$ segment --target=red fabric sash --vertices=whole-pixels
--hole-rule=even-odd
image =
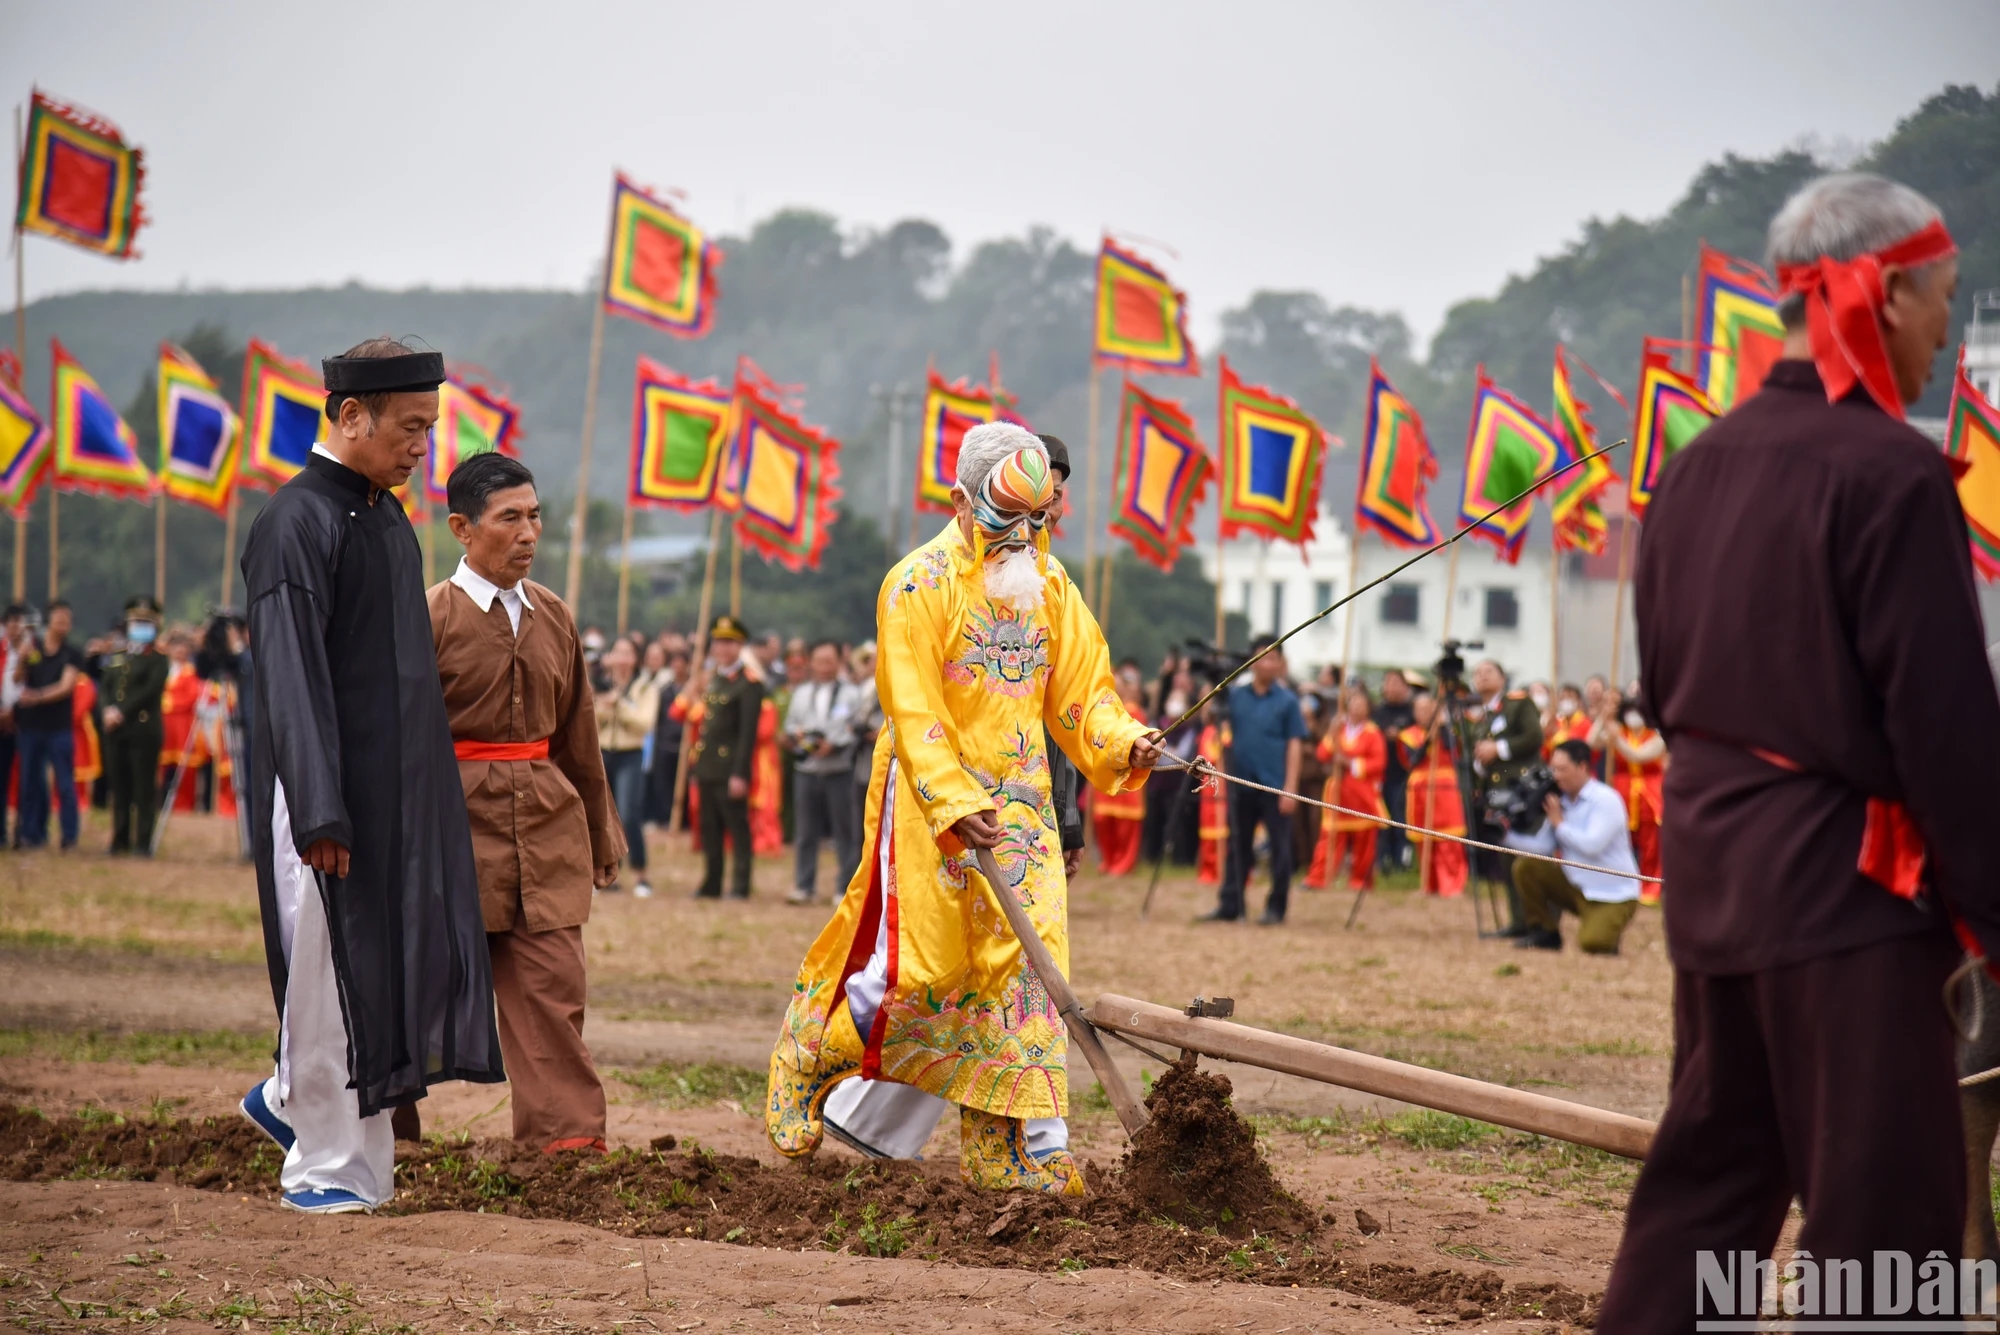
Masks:
[[[1863,835],[1857,858],[1857,870],[1892,893],[1906,899],[1914,899],[1921,891],[1926,852],[1920,831],[1903,803],[1869,796],[1866,800]],[[1734,744],[1766,763],[1791,773],[1806,774],[1805,766],[1779,753],[1752,745]],[[1722,740],[1701,732],[1710,741]]]
[[[1886,298],[1881,275],[1884,266],[1917,267],[1956,255],[1958,249],[1940,219],[1935,221],[1891,246],[1844,261],[1823,257],[1811,263],[1779,266],[1777,277],[1784,293],[1804,295],[1811,350],[1830,403],[1844,399],[1859,383],[1882,410],[1900,422],[1906,416],[1880,330],[1879,317]]]
[[[484,742],[473,740],[454,740],[455,757],[462,761],[529,761],[547,759],[550,753],[549,741],[545,738],[538,741],[526,742]]]

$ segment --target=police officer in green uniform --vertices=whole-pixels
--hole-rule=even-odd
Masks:
[[[730,882],[731,898],[750,897],[752,844],[749,816],[749,797],[757,731],[765,690],[745,672],[742,656],[747,633],[738,620],[726,614],[714,618],[708,638],[713,665],[701,687],[702,715],[699,740],[691,755],[691,770],[698,786],[701,836],[705,863],[704,879],[695,897],[714,899],[722,896],[725,830],[733,852]]]
[[[1525,691],[1509,691],[1506,672],[1490,658],[1475,665],[1471,684],[1482,706],[1479,721],[1468,725],[1468,741],[1477,778],[1477,799],[1473,826],[1475,838],[1497,845],[1503,841],[1504,830],[1487,817],[1486,795],[1493,789],[1513,782],[1532,764],[1540,763],[1543,736],[1538,709]],[[1500,882],[1505,889],[1510,911],[1510,924],[1501,935],[1518,938],[1528,932],[1511,874],[1513,857],[1476,848],[1472,852],[1475,872],[1480,878]]]
[[[159,761],[163,743],[162,698],[171,664],[156,644],[161,615],[159,605],[148,596],[130,598],[124,608],[126,649],[108,656],[102,672],[103,761],[109,784],[113,829],[109,853],[149,856],[159,807],[158,786]]]

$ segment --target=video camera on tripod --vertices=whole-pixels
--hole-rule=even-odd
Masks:
[[[1480,651],[1484,649],[1483,641],[1462,641],[1454,639],[1446,639],[1441,642],[1442,657],[1433,665],[1439,696],[1454,695],[1464,686],[1467,669],[1467,664],[1460,651],[1466,649]]]
[[[1246,653],[1239,653],[1212,645],[1198,638],[1190,638],[1184,643],[1183,656],[1190,675],[1216,683],[1242,666],[1251,656]]]

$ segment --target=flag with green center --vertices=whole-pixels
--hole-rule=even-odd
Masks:
[[[1690,378],[1672,369],[1669,354],[1648,338],[1644,346],[1633,434],[1633,458],[1627,509],[1634,520],[1642,520],[1668,463],[1719,415],[1708,398]]]
[[[1472,526],[1471,535],[1491,543],[1509,565],[1517,561],[1532,517],[1534,485],[1561,465],[1565,451],[1554,430],[1520,401],[1495,385],[1480,366],[1478,372],[1468,440],[1460,523]]]
[[[1607,543],[1608,526],[1597,497],[1620,479],[1606,457],[1597,455],[1557,480],[1548,491],[1556,550],[1581,550],[1591,554],[1602,553]],[[1557,346],[1554,364],[1554,426],[1564,453],[1559,468],[1600,449],[1594,427],[1589,422],[1587,405],[1577,398],[1570,383],[1562,345]]]

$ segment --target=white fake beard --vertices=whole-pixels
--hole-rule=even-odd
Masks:
[[[1037,566],[1034,549],[1024,547],[1011,547],[986,561],[984,573],[985,590],[988,597],[1005,603],[1018,613],[1029,613],[1043,605],[1045,593],[1045,578]]]

